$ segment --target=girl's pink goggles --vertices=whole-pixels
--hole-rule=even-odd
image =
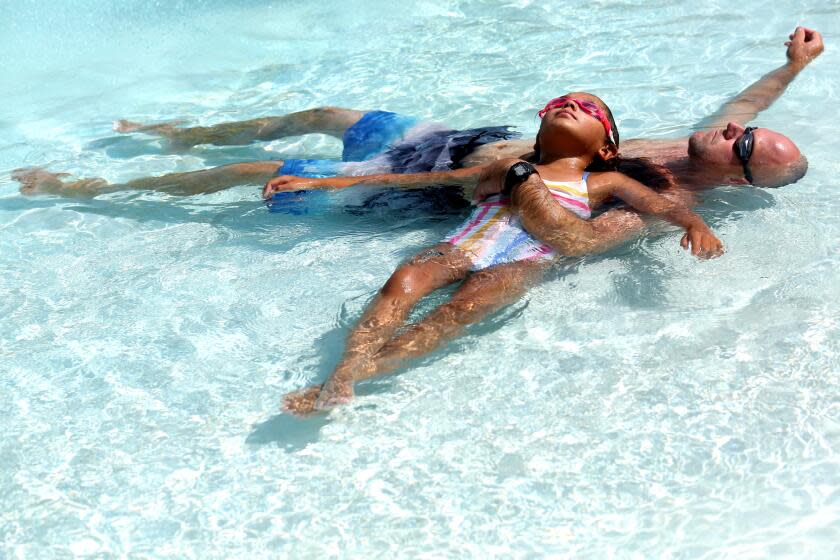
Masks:
[[[541,118],[550,110],[556,108],[561,108],[567,105],[570,101],[575,103],[583,112],[599,121],[604,128],[608,138],[612,144],[617,145],[615,141],[611,124],[604,111],[596,103],[568,96],[563,96],[551,100],[546,105],[537,115]]]

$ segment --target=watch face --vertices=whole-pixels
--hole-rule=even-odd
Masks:
[[[503,192],[508,193],[515,187],[522,183],[529,177],[536,172],[535,168],[528,163],[520,161],[512,165],[509,169],[506,178]]]
[[[521,181],[523,181],[527,178],[534,173],[533,167],[523,162],[518,162],[513,166],[515,169],[514,173],[517,178]]]

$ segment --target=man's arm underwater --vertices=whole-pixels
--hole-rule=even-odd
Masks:
[[[698,126],[704,128],[718,128],[732,122],[744,125],[755,118],[760,112],[770,107],[782,94],[803,68],[824,51],[823,39],[818,31],[802,27],[797,27],[787,43],[787,63],[765,75],[723,105],[717,112],[701,121]]]

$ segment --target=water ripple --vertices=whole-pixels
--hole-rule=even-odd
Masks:
[[[480,0],[345,3],[177,2],[164,6],[132,1],[113,6],[85,1],[64,5],[20,4],[3,19],[0,52],[7,53],[0,111],[0,341],[3,439],[0,444],[1,557],[258,557],[275,556],[514,557],[835,558],[840,537],[838,297],[840,261],[832,124],[813,117],[837,108],[837,5],[783,0],[771,7],[708,2],[595,1],[583,9],[562,3]],[[268,213],[259,200],[257,184],[185,199],[157,193],[116,193],[89,200],[20,197],[8,174],[24,164],[114,181],[242,161],[339,155],[338,141],[322,136],[284,139],[265,146],[201,147],[176,156],[153,138],[116,136],[109,127],[114,118],[162,121],[179,118],[205,125],[329,105],[400,111],[462,127],[510,123],[527,135],[537,131],[536,111],[545,99],[570,89],[592,89],[610,102],[625,138],[680,136],[757,76],[784,61],[782,41],[798,21],[824,30],[829,49],[757,123],[789,132],[811,160],[809,175],[793,187],[770,191],[722,188],[708,195],[700,211],[725,241],[728,253],[720,260],[700,263],[679,249],[677,231],[664,227],[609,253],[561,266],[519,304],[466,333],[456,344],[388,380],[361,386],[356,404],[311,422],[277,414],[281,394],[323,378],[340,353],[344,335],[393,268],[419,248],[435,242],[462,218],[458,211],[431,219],[423,208],[364,211],[350,193],[333,196],[307,216]]]

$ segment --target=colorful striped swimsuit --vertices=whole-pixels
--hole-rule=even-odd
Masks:
[[[552,248],[533,237],[524,229],[518,216],[512,213],[509,204],[509,198],[496,195],[490,197],[479,203],[467,222],[446,237],[444,241],[466,252],[472,262],[472,270],[477,271],[494,265],[525,260],[550,260],[557,256]],[[587,184],[588,171],[580,181],[562,182],[543,180],[554,198],[564,207],[586,220],[591,217]]]

